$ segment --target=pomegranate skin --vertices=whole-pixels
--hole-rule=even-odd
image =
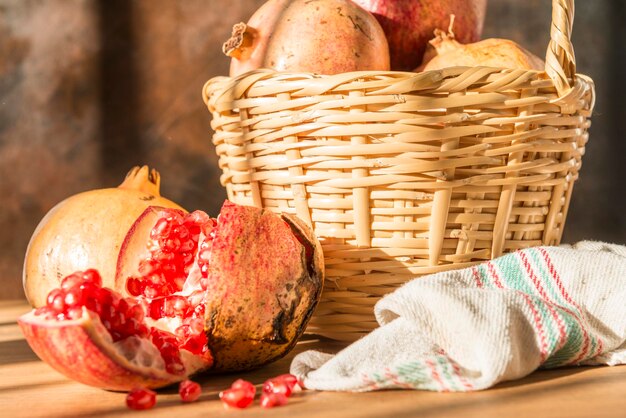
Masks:
[[[156,171],[144,166],[133,168],[119,187],[88,191],[67,198],[50,210],[40,222],[30,239],[25,258],[23,272],[23,284],[26,296],[32,306],[39,307],[46,305],[46,296],[53,289],[58,287],[62,278],[76,271],[92,268],[97,269],[102,275],[104,287],[114,288],[115,271],[119,250],[129,228],[147,207],[153,205],[182,209],[175,203],[159,195],[160,176]]]
[[[321,295],[324,273],[321,246],[312,233],[297,217],[283,214],[282,218],[267,210],[236,205],[227,201],[221,211],[209,265],[206,313],[205,318],[210,350],[214,357],[214,369],[221,371],[240,371],[258,367],[279,359],[291,350],[303,332]]]
[[[87,318],[69,322],[51,323],[35,316],[31,313],[18,318],[18,323],[29,345],[38,356],[42,360],[59,372],[68,377],[81,383],[100,388],[118,391],[127,391],[137,386],[156,388],[166,386],[182,378],[178,376],[169,375],[163,371],[147,367],[136,367],[114,350],[112,342],[104,336],[108,333],[101,324]]]
[[[225,43],[223,49],[225,54],[232,57],[230,72],[231,77],[259,68],[272,68],[279,71],[300,72],[309,72],[321,74],[335,74],[354,71],[377,70],[384,71],[389,70],[389,50],[383,30],[372,15],[349,0],[270,0],[259,9],[251,18],[248,23],[235,25],[232,38]]]
[[[486,11],[487,0],[353,0],[375,16],[381,25],[388,40],[392,70],[401,71],[410,71],[420,65],[429,41],[433,36],[434,29],[448,29],[451,14],[455,14],[455,36],[462,43],[469,43],[478,41],[482,33]]]

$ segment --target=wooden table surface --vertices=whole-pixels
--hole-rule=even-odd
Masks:
[[[120,415],[166,417],[251,417],[261,416],[282,417],[449,417],[535,417],[626,417],[626,367],[572,368],[537,372],[519,381],[502,384],[490,390],[472,393],[434,393],[417,391],[399,390],[364,393],[344,393],[305,391],[292,397],[287,406],[266,410],[258,407],[258,400],[248,409],[240,411],[224,410],[216,394],[239,376],[260,385],[268,377],[287,372],[292,354],[311,348],[334,350],[341,348],[335,343],[306,337],[288,357],[262,369],[248,373],[214,376],[205,376],[195,379],[203,386],[203,394],[199,401],[191,404],[181,404],[175,389],[159,390],[156,407],[149,411],[131,411],[125,407],[125,394],[99,390],[69,380],[39,360],[26,343],[16,323],[16,318],[30,309],[23,301],[0,301],[0,417],[103,417]]]

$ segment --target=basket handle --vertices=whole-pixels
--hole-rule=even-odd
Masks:
[[[552,0],[553,5],[551,31],[551,38],[546,55],[545,70],[548,75],[553,81],[560,97],[565,96],[571,88],[571,82],[576,74],[576,63],[573,45],[571,39],[575,10],[574,0]]]

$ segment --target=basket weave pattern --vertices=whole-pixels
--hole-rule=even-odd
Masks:
[[[378,298],[417,276],[473,264],[520,248],[560,242],[574,181],[578,178],[594,101],[593,81],[575,72],[574,57],[570,40],[574,9],[573,0],[554,0],[552,34],[544,72],[479,67],[457,68],[422,73],[384,72],[358,72],[327,76],[258,70],[233,79],[221,76],[208,81],[203,96],[212,114],[213,137],[229,198],[235,202],[295,214],[312,226],[324,249],[327,279],[320,304],[308,330],[336,339],[352,340],[377,326],[371,310]]]

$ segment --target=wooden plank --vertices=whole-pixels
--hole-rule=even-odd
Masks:
[[[472,393],[438,393],[398,390],[364,393],[346,393],[306,391],[293,396],[287,406],[266,411],[259,407],[257,400],[253,406],[243,411],[225,411],[218,399],[218,393],[237,378],[248,379],[259,386],[268,378],[288,371],[291,360],[296,353],[312,348],[333,351],[340,349],[340,344],[307,336],[289,356],[269,366],[252,372],[198,377],[197,381],[202,385],[203,395],[197,403],[181,404],[175,387],[159,391],[157,406],[149,412],[151,417],[236,417],[243,416],[302,417],[373,417],[377,416],[410,417],[436,417],[457,416],[466,418],[515,417],[623,417],[626,409],[626,367],[570,368],[540,371],[524,379],[499,385],[494,389]],[[125,394],[104,391],[70,381],[37,359],[24,340],[14,322],[18,315],[29,310],[23,302],[1,302],[0,310],[0,417],[42,417],[113,416],[137,413],[125,407]]]

